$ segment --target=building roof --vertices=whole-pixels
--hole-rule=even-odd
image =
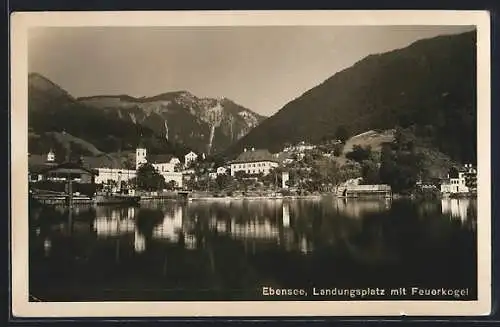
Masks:
[[[152,163],[169,163],[173,158],[177,158],[171,154],[159,154],[157,155],[151,155],[150,158],[149,158]]]
[[[276,160],[281,163],[288,159],[293,159],[294,154],[293,154],[289,152],[282,151],[282,152],[277,153],[274,155]]]
[[[83,162],[82,161],[82,166],[88,169],[103,168],[122,168],[124,167],[120,167],[120,163],[114,158],[110,156],[106,155],[101,155],[99,156],[84,156],[81,158]]]
[[[66,173],[80,172],[84,171],[90,174],[95,175],[98,173],[95,170],[89,169],[83,166],[76,163],[70,162],[66,162],[61,164],[50,167],[41,172],[44,173],[55,171]]]
[[[230,163],[243,163],[252,162],[267,161],[278,162],[278,160],[266,149],[258,149],[256,150],[249,150],[242,153],[233,161]]]

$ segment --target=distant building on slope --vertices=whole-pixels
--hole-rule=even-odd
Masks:
[[[191,163],[196,161],[198,159],[198,155],[195,152],[191,151],[185,155],[184,158],[184,164],[186,167],[190,165]]]
[[[304,142],[306,141],[302,141],[294,145],[292,145],[284,147],[283,152],[295,152],[302,153],[306,151],[315,149],[316,147],[317,146]]]

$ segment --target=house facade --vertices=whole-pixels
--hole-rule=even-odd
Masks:
[[[227,167],[221,166],[217,168],[216,171],[217,175],[222,175],[226,174],[229,169]]]
[[[95,178],[95,184],[102,184],[110,182],[108,181],[113,181],[118,183],[118,185],[122,181],[128,182],[129,181],[137,176],[136,170],[125,169],[111,168],[95,168],[98,174]]]
[[[174,181],[178,187],[182,187],[183,183],[182,173],[175,171],[176,165],[180,163],[179,159],[171,155],[152,155],[149,159],[151,164],[165,180],[166,184],[167,183]],[[144,148],[136,148],[136,170],[142,165],[148,162],[147,154],[147,150]]]
[[[184,158],[184,164],[186,167],[190,165],[191,163],[196,161],[198,159],[198,155],[195,152],[191,151],[185,155]]]
[[[230,163],[231,176],[235,176],[236,172],[243,172],[246,174],[258,174],[267,175],[273,169],[279,166],[278,162],[272,154],[267,150],[259,149],[257,150],[253,148],[250,150],[244,149],[244,152],[239,155],[235,160]]]
[[[440,189],[442,194],[459,194],[468,193],[476,190],[477,184],[477,169],[470,164],[467,164],[459,169],[452,169],[451,168],[446,180],[442,183]]]

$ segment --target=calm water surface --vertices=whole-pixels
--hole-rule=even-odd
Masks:
[[[262,287],[305,289],[312,300],[325,299],[311,294],[311,289],[376,287],[383,288],[415,287],[438,288],[446,287],[468,289],[467,299],[476,299],[476,201],[471,199],[452,199],[420,202],[388,200],[355,200],[326,197],[314,200],[223,200],[212,202],[155,202],[143,204],[140,208],[128,207],[75,207],[71,212],[66,208],[37,208],[30,211],[30,293],[32,301],[159,300],[165,301],[188,300],[292,300],[305,298],[283,297],[262,297]]]

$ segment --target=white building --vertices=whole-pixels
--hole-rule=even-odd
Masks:
[[[263,149],[256,150],[253,148],[250,150],[244,149],[244,152],[239,155],[238,158],[230,163],[231,176],[235,176],[237,172],[241,171],[247,174],[260,174],[267,175],[272,169],[277,168],[279,164],[272,154],[267,150],[261,150]]]
[[[180,161],[179,159],[171,155],[153,155],[149,158],[152,165],[164,178],[167,183],[174,181],[178,187],[182,187],[183,184],[182,173],[178,172],[175,172],[175,167]],[[142,165],[148,162],[147,155],[147,150],[144,148],[136,148],[136,170]]]
[[[98,175],[95,176],[95,184],[101,184],[108,183],[109,180],[119,183],[122,181],[126,182],[136,177],[137,175],[135,170],[124,169],[110,168],[96,168]]]
[[[51,148],[47,155],[47,162],[55,162],[55,154]]]
[[[466,164],[462,169],[450,171],[445,182],[441,184],[441,193],[448,194],[452,194],[469,193],[476,183],[477,173],[476,169],[470,164]]]
[[[198,156],[197,154],[192,151],[189,152],[189,153],[184,156],[184,164],[186,167],[190,165],[189,164],[197,160]]]
[[[288,188],[289,174],[289,172],[285,171],[283,172],[282,173],[282,188]]]
[[[223,166],[219,167],[216,170],[217,175],[223,175],[227,173],[228,170],[229,169]]]
[[[298,144],[285,147],[283,150],[283,152],[301,152],[299,153],[305,152],[305,151],[314,149],[317,146],[309,144],[303,141],[302,141],[298,143]]]

